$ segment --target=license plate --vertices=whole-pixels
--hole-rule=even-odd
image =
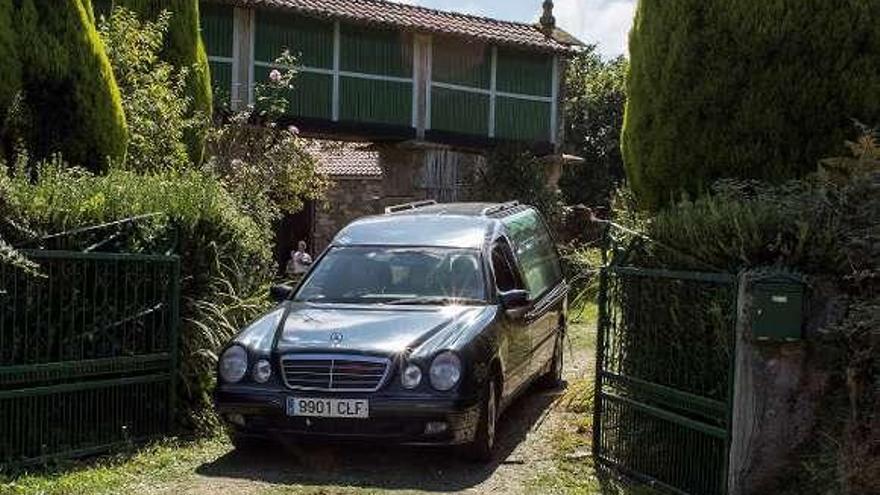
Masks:
[[[332,399],[318,398],[288,397],[286,407],[288,416],[314,417],[333,418],[369,418],[369,401],[362,399]]]

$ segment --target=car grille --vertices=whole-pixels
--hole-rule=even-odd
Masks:
[[[370,392],[378,390],[383,384],[390,368],[390,360],[386,358],[344,355],[302,355],[284,355],[281,360],[284,381],[289,388],[303,390],[353,392]]]

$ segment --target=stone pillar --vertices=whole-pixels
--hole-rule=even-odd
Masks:
[[[729,495],[742,495],[774,493],[785,469],[792,466],[794,452],[811,434],[817,414],[816,407],[826,388],[828,377],[813,364],[806,340],[791,342],[757,341],[751,332],[755,309],[752,287],[756,279],[756,272],[745,272],[740,275],[737,314],[731,442],[728,475]]]

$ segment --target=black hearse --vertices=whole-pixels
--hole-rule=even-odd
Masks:
[[[296,289],[280,286],[272,289],[280,304],[244,330],[227,345],[220,358],[215,399],[217,410],[229,425],[234,445],[242,446],[280,438],[369,438],[398,443],[464,446],[462,453],[482,461],[491,459],[497,416],[536,379],[551,387],[561,382],[568,291],[556,249],[544,220],[534,208],[518,204],[437,204],[431,201],[390,207],[386,214],[359,219],[341,230]]]

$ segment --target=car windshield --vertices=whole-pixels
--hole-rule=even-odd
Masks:
[[[412,247],[333,247],[320,261],[298,291],[295,300],[322,303],[432,304],[471,304],[485,301],[485,293],[479,251],[463,249]]]

